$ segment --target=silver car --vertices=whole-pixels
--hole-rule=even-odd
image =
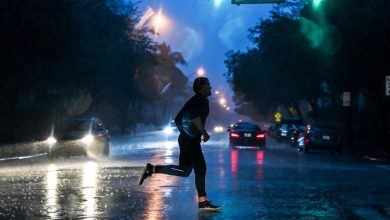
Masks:
[[[109,156],[110,140],[109,133],[100,119],[96,117],[85,117],[83,118],[74,118],[66,120],[55,128],[46,141],[48,148],[48,158],[53,159],[61,156],[68,157],[76,155],[83,155],[92,157],[97,156]]]

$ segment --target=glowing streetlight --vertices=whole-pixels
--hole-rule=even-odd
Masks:
[[[201,68],[198,68],[197,73],[198,76],[202,76],[205,75],[205,69],[204,71],[203,67],[199,67]]]
[[[313,7],[317,9],[317,7],[318,9],[320,5],[323,0],[313,0]]]
[[[161,7],[158,12],[155,14],[154,14],[152,22],[153,22],[153,26],[156,33],[159,33],[160,29],[165,29],[168,25],[168,19],[163,15]]]
[[[196,73],[197,77],[201,77],[201,76],[205,75],[205,71],[203,67],[199,67],[196,72],[194,72],[186,77],[189,79],[191,79],[191,77],[193,77]]]
[[[221,105],[225,105],[226,103],[226,99],[224,98],[220,98],[219,102]]]

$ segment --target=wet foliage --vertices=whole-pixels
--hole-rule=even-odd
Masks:
[[[0,46],[1,50],[0,77],[0,112],[2,122],[0,128],[0,141],[10,141],[36,137],[48,131],[53,121],[75,115],[97,115],[109,124],[109,127],[119,127],[122,131],[138,122],[144,122],[151,115],[146,115],[144,107],[161,98],[160,93],[152,93],[152,96],[146,96],[142,89],[147,86],[151,92],[167,85],[139,84],[136,79],[140,75],[146,75],[146,78],[163,78],[167,84],[175,77],[176,88],[182,88],[187,79],[175,66],[176,60],[167,60],[171,68],[164,68],[165,71],[146,73],[139,66],[159,66],[157,60],[161,58],[160,46],[150,38],[151,29],[145,26],[137,26],[140,16],[136,5],[131,3],[124,5],[117,1],[95,0],[80,1],[76,0],[55,1],[45,0],[34,0],[18,1],[1,1],[0,6],[1,19]],[[180,54],[173,52],[174,57],[181,58]],[[172,68],[175,72],[166,75]],[[179,63],[186,63],[182,58]],[[165,55],[170,56],[170,50]],[[173,99],[175,94],[168,98]]]
[[[246,51],[229,51],[225,62],[228,68],[227,78],[235,92],[238,106],[237,111],[245,112],[246,103],[252,104],[258,112],[266,116],[272,116],[281,109],[285,109],[282,114],[302,118],[309,122],[318,121],[345,124],[349,140],[353,137],[370,139],[375,142],[384,142],[388,128],[386,122],[390,108],[389,99],[384,95],[385,77],[390,66],[388,61],[390,45],[387,40],[390,34],[389,29],[390,5],[388,1],[347,1],[327,0],[325,1],[306,1],[306,4],[288,2],[275,8],[270,18],[260,21],[248,32],[254,46]],[[342,92],[350,92],[350,103],[343,104]]]

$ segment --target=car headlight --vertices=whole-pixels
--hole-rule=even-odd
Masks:
[[[88,144],[92,143],[94,139],[93,135],[89,134],[87,135],[81,139],[82,142],[86,144]]]
[[[221,126],[215,126],[214,129],[215,134],[216,133],[220,133],[224,131],[224,128]]]
[[[164,128],[163,132],[167,135],[169,135],[173,133],[173,131],[172,127],[168,126]]]
[[[58,141],[52,136],[48,138],[47,137],[46,142],[50,145],[52,145],[56,143]]]

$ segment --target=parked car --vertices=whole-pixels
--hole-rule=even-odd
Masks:
[[[313,149],[329,151],[331,153],[335,152],[340,153],[342,152],[342,138],[341,131],[336,126],[323,124],[312,124],[308,129],[304,137],[302,142],[298,140],[298,150],[308,152]]]
[[[303,125],[294,125],[291,132],[290,139],[290,143],[292,147],[297,147],[299,139],[305,136],[307,127]]]
[[[277,134],[277,138],[279,141],[282,140],[288,140],[291,135],[292,131],[292,125],[290,124],[283,124],[281,123],[278,127]]]
[[[264,131],[257,125],[253,123],[247,122],[238,122],[240,123],[235,123],[231,125],[228,129],[229,135],[229,145],[232,147],[246,147],[250,146],[259,147],[265,147],[266,135],[265,131]]]
[[[53,133],[46,141],[48,145],[48,158],[53,159],[62,156],[66,157],[78,155],[93,156],[109,156],[109,143],[110,139],[109,132],[105,127],[102,121],[96,117],[84,117],[82,118],[72,118],[64,121],[56,126],[52,133]]]
[[[290,139],[293,132],[296,127],[300,127],[304,126],[301,119],[296,118],[286,118],[281,120],[280,124],[278,124],[276,128],[277,130],[277,137],[278,141],[284,140],[288,140]]]

